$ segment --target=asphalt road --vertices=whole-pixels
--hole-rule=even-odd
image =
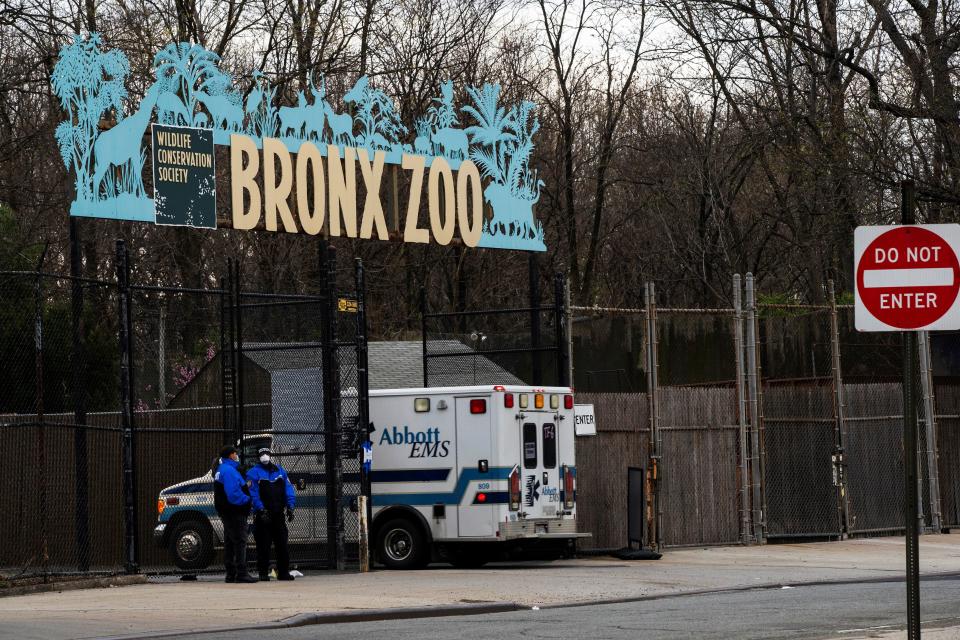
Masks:
[[[905,587],[903,582],[869,582],[852,584],[807,586],[683,596],[615,604],[552,608],[488,615],[306,626],[294,629],[177,636],[202,640],[237,640],[378,639],[410,639],[439,638],[460,639],[561,638],[666,640],[678,638],[807,639],[855,637],[903,628],[905,620]],[[923,626],[960,626],[960,576],[925,579],[922,584]]]

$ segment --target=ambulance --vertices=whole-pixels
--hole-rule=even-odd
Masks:
[[[370,392],[372,518],[369,535],[375,559],[390,569],[419,568],[431,562],[449,562],[460,567],[476,567],[497,559],[553,559],[572,553],[576,539],[591,535],[577,530],[574,396],[571,388],[499,385],[378,390]],[[214,548],[222,546],[222,525],[212,508],[212,475],[173,485],[160,492],[158,523],[154,533],[157,543],[169,550],[173,562],[182,569],[198,570],[212,562]],[[304,444],[290,445],[281,431],[246,437],[240,445],[251,452],[262,446],[272,446],[297,490],[297,518],[290,530],[290,543],[326,543],[323,456],[300,456],[309,463],[290,468],[282,460]],[[345,494],[357,493],[357,478],[344,477]]]

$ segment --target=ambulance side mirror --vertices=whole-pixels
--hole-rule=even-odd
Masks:
[[[489,464],[487,459],[483,459],[478,461],[478,469],[479,473],[487,473],[489,470]]]

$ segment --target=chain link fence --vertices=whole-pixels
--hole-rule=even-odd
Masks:
[[[439,387],[454,386],[522,384],[526,381],[535,385],[565,386],[569,384],[568,349],[565,333],[565,280],[558,274],[555,279],[552,301],[543,302],[537,285],[530,291],[531,306],[500,309],[468,310],[444,312],[431,310],[428,306],[426,291],[421,291],[421,307],[423,351],[423,386]]]
[[[197,571],[217,567],[222,532],[212,504],[212,466],[223,444],[240,444],[242,465],[254,464],[259,446],[270,446],[296,486],[298,509],[289,530],[293,563],[342,569],[357,566],[358,496],[369,488],[361,474],[359,443],[366,439],[367,407],[366,325],[363,310],[362,264],[337,269],[334,251],[324,251],[320,281],[314,294],[257,293],[243,289],[239,269],[232,264],[217,288],[148,286],[131,283],[127,251],[119,246],[117,281],[77,280],[51,273],[0,273],[0,353],[5,361],[0,399],[0,454],[17,466],[0,488],[0,507],[15,516],[0,522],[0,581],[48,580],[51,576],[92,573]]]
[[[823,304],[799,304],[757,294],[748,274],[742,301],[739,278],[735,278],[732,309],[658,309],[651,284],[644,309],[571,308],[578,394],[595,391],[599,441],[622,438],[622,428],[606,434],[598,416],[617,415],[618,397],[641,398],[646,405],[643,467],[648,470],[651,505],[646,511],[648,544],[659,546],[761,541],[765,539],[832,538],[904,531],[902,351],[898,336],[855,332],[852,305],[834,303],[831,290]],[[922,505],[920,525],[930,532],[954,525],[960,516],[958,481],[960,470],[960,405],[957,378],[936,374],[950,349],[930,348],[951,336],[920,336],[918,414],[922,421],[917,492]],[[619,500],[627,466],[637,466],[636,455],[616,455],[615,450],[633,451],[621,444],[610,449],[609,474],[588,482],[581,492],[584,502]],[[582,450],[609,450],[603,443],[577,444]],[[605,363],[622,363],[615,370],[600,370]],[[603,531],[620,531],[617,524],[602,526]]]

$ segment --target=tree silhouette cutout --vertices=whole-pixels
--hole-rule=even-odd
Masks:
[[[123,119],[122,101],[127,95],[125,84],[130,68],[126,57],[118,50],[101,51],[101,36],[93,32],[85,39],[75,34],[71,43],[64,46],[51,77],[52,87],[67,115],[67,119],[60,123],[55,134],[64,164],[75,172],[76,202],[91,202],[97,199],[92,180],[93,166],[93,147],[99,132],[98,126],[102,116],[110,112],[118,122]]]

